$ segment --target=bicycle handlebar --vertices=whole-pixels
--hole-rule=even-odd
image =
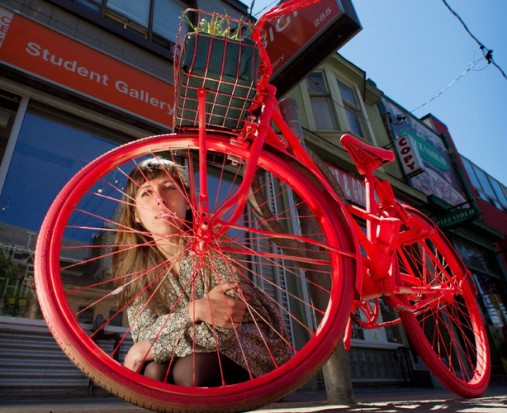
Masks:
[[[269,21],[275,19],[292,12],[311,6],[320,2],[322,0],[288,0],[272,8],[262,15],[253,27],[251,39],[259,45],[260,54],[259,79],[258,78],[259,85],[258,90],[267,88],[272,72],[272,68],[270,60],[265,48],[263,45],[261,36],[263,31],[264,25]]]
[[[269,21],[281,17],[281,16],[313,5],[320,2],[322,0],[289,0],[278,4],[280,5],[275,6],[262,15],[255,24],[252,35],[252,39],[257,42],[262,32],[264,25]]]

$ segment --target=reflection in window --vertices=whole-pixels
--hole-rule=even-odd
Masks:
[[[0,198],[0,222],[5,230],[0,237],[2,243],[11,244],[28,231],[38,231],[50,205],[66,182],[80,169],[99,155],[116,146],[119,138],[103,130],[86,125],[81,122],[34,105],[28,108],[23,121]]]

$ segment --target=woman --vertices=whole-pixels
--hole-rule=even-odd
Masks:
[[[240,382],[266,373],[287,360],[292,352],[276,304],[254,286],[252,282],[234,266],[234,262],[220,251],[224,238],[214,244],[214,253],[200,253],[197,246],[199,242],[193,231],[192,213],[189,201],[189,188],[181,168],[171,161],[156,158],[143,161],[131,173],[125,189],[125,200],[116,237],[116,250],[113,256],[113,269],[118,289],[118,303],[121,308],[127,307],[128,318],[134,344],[128,352],[124,362],[125,366],[154,379],[185,386],[215,386]]]

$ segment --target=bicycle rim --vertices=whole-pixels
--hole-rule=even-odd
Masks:
[[[125,307],[119,307],[115,301],[116,290],[111,270],[111,258],[121,247],[114,244],[115,232],[133,230],[119,226],[118,217],[128,173],[144,159],[164,157],[184,166],[192,191],[199,192],[198,136],[192,133],[151,137],[124,145],[98,158],[84,168],[66,185],[52,205],[42,226],[36,249],[36,286],[41,309],[52,334],[69,358],[97,384],[115,395],[140,406],[162,412],[208,411],[245,411],[277,400],[305,383],[323,364],[342,339],[351,304],[355,262],[350,253],[352,243],[345,218],[315,179],[309,178],[304,168],[290,158],[272,150],[264,150],[256,167],[258,180],[237,222],[228,222],[229,212],[225,212],[216,226],[219,236],[205,242],[194,232],[189,247],[198,252],[202,263],[210,262],[218,255],[238,281],[250,280],[268,304],[276,309],[284,327],[277,328],[276,323],[269,324],[256,308],[249,310],[250,318],[259,334],[278,338],[277,342],[289,348],[290,358],[282,361],[272,355],[273,369],[260,374],[252,367],[254,355],[242,347],[241,329],[233,330],[243,359],[237,362],[249,371],[250,379],[240,383],[207,388],[175,385],[150,379],[123,367],[122,360],[131,343],[131,333]],[[209,200],[210,216],[237,191],[249,150],[232,144],[227,136],[209,135],[207,145],[207,183],[211,189]],[[192,212],[197,215],[196,194],[186,193]],[[86,315],[93,317],[102,313],[103,321],[93,327]],[[268,348],[271,342],[265,338],[265,354],[276,354],[277,348]],[[158,269],[170,269],[170,262],[161,264]],[[142,248],[144,245],[129,245],[128,248]],[[207,275],[216,276],[209,266]]]
[[[428,304],[415,312],[400,311],[400,316],[413,345],[430,370],[440,382],[450,390],[463,397],[478,397],[485,391],[489,382],[490,372],[489,349],[487,335],[480,310],[467,277],[467,271],[459,257],[446,238],[435,225],[421,213],[408,207],[409,223],[401,235],[402,241],[398,248],[398,262],[402,284],[406,286],[428,288],[438,291],[448,291],[432,301],[433,295],[424,293],[398,296],[409,305],[417,305],[428,299]]]

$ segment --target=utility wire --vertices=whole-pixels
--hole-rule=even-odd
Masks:
[[[252,20],[254,20],[253,11],[255,4],[255,0],[252,0],[251,5],[250,3],[249,15]]]
[[[453,80],[439,92],[431,98],[424,103],[415,108],[410,111],[412,114],[416,111],[427,105],[433,101],[447,91],[450,87],[464,76],[474,68],[482,58],[480,59],[475,61],[469,64],[468,68],[456,78]]]
[[[269,9],[275,5],[277,2],[278,4],[278,0],[273,0],[268,3],[262,8],[255,13],[255,16],[253,13],[253,9],[255,4],[255,0],[253,0],[250,6],[250,15],[253,15],[251,16],[256,17],[260,15],[265,11]]]
[[[441,0],[447,8],[459,21],[467,32],[472,38],[479,46],[483,52],[485,58],[487,62],[497,68],[505,79],[507,79],[507,75],[503,70],[493,59],[493,50],[489,49],[481,42],[480,42],[476,36],[474,36],[463,20],[456,11],[453,10],[449,5],[446,0]]]
[[[446,0],[441,0],[449,10],[460,22],[467,32],[478,45],[483,54],[484,58],[488,64],[493,64],[501,73],[504,78],[507,79],[507,76],[500,66],[495,63],[493,59],[493,50],[489,49],[480,42],[473,34],[464,22],[462,18],[450,7]],[[440,96],[448,90],[451,86],[468,73],[475,67],[482,58],[471,63],[466,70],[434,96],[424,103],[409,112],[413,114],[413,113],[418,110],[425,106]]]

